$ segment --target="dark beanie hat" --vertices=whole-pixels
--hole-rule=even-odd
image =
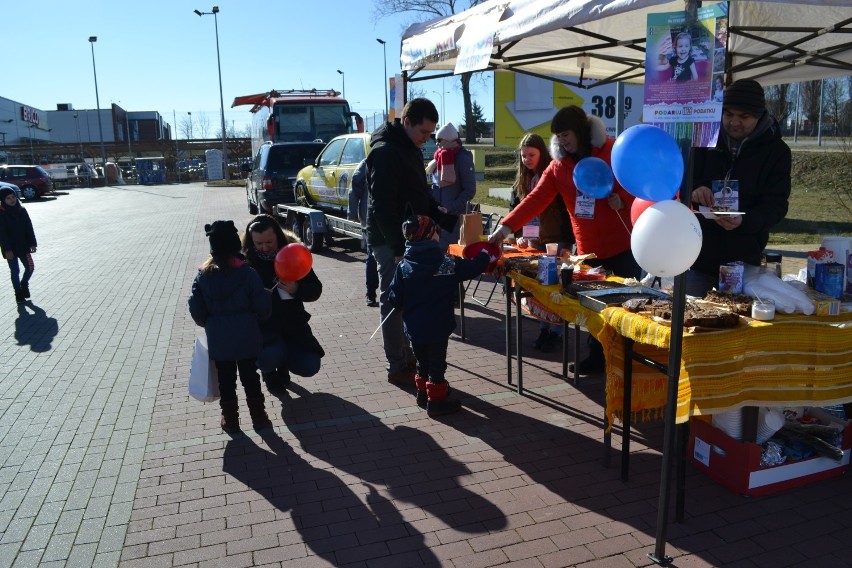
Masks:
[[[209,239],[211,255],[220,256],[236,255],[240,253],[241,247],[241,243],[238,232],[232,220],[224,221],[218,220],[210,224],[205,224],[205,232]]]
[[[753,114],[759,117],[765,112],[765,99],[763,87],[756,81],[752,79],[740,79],[733,83],[724,90],[723,99],[723,109],[728,107]]]
[[[421,215],[413,215],[404,222],[402,226],[403,233],[407,241],[421,241],[431,239],[437,229],[435,222],[430,217]]]

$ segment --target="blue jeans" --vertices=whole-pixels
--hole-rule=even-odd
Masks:
[[[379,287],[379,280],[377,263],[371,247],[368,245],[366,246],[367,256],[365,263],[365,271],[366,297],[370,299],[376,299],[376,292]]]
[[[19,290],[22,284],[27,285],[34,271],[34,265],[32,255],[28,253],[25,257],[20,257],[16,255],[13,259],[7,259],[11,275],[11,281],[15,290]],[[23,278],[20,277],[19,259],[24,264],[24,269]]]
[[[269,343],[266,343],[257,359],[257,368],[262,372],[272,372],[278,369],[286,368],[293,374],[304,377],[314,376],[320,370],[321,360],[319,354],[301,349],[292,342],[280,337]]]
[[[389,246],[380,245],[372,249],[373,255],[377,263],[380,292],[380,321],[386,321],[381,329],[387,362],[387,372],[392,373],[405,369],[412,355],[409,343],[404,334],[402,313],[402,309],[395,309],[387,302],[390,291],[390,284],[393,278],[397,264],[393,251]],[[389,313],[391,316],[385,320]]]

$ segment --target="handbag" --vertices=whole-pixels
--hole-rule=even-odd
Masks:
[[[190,396],[202,402],[213,402],[220,398],[218,379],[218,375],[216,367],[209,357],[206,336],[200,335],[196,337],[194,348],[190,375],[188,387]]]
[[[479,204],[468,204],[468,209],[473,211],[460,216],[461,222],[459,230],[459,239],[458,244],[463,247],[476,242],[480,241],[483,234],[483,221],[481,212],[478,211]]]

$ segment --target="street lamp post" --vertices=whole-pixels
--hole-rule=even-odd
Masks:
[[[105,176],[106,155],[103,136],[102,121],[100,112],[98,88],[96,70],[94,50],[94,44],[97,40],[97,36],[90,36],[88,40],[90,42],[92,55],[93,65],[94,80],[96,92],[96,97],[97,113],[100,137],[100,142],[102,158],[102,166]]]
[[[224,107],[221,70],[221,64],[219,48],[218,25],[217,15],[219,11],[218,6],[213,6],[212,12],[202,12],[198,10],[193,11],[200,17],[204,15],[214,15],[218,72],[219,78],[220,104],[222,139],[223,165],[223,173],[224,179],[229,179],[228,164],[226,141],[226,128],[224,114]]]
[[[189,139],[192,140],[193,138],[192,121],[192,117],[191,119],[192,114],[191,112],[187,112],[189,119],[188,117],[189,123]],[[192,141],[187,144],[189,145],[190,163],[192,162]]]
[[[344,71],[338,69],[337,72],[338,73],[342,76],[342,94],[344,99],[346,98],[345,89],[345,75]]]
[[[384,62],[383,88],[386,105],[385,112],[385,121],[389,120],[389,107],[388,96],[387,73],[386,41],[376,37],[376,41],[383,46]]]
[[[438,91],[432,91],[432,92],[440,96],[441,100],[441,114],[440,118],[441,120],[441,124],[443,125],[447,123],[447,120],[445,114],[444,98],[444,94],[443,92],[439,93]]]

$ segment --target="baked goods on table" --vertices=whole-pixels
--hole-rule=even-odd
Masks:
[[[705,301],[720,305],[739,315],[747,316],[751,314],[752,305],[754,298],[744,294],[736,294],[728,292],[721,292],[714,289],[708,292],[704,298]]]
[[[719,308],[696,302],[687,302],[684,312],[684,326],[689,327],[714,328],[719,329],[739,326],[740,316],[725,308]],[[668,300],[648,300],[644,298],[636,298],[626,301],[621,307],[635,313],[644,313],[663,322],[672,322],[672,302]]]

